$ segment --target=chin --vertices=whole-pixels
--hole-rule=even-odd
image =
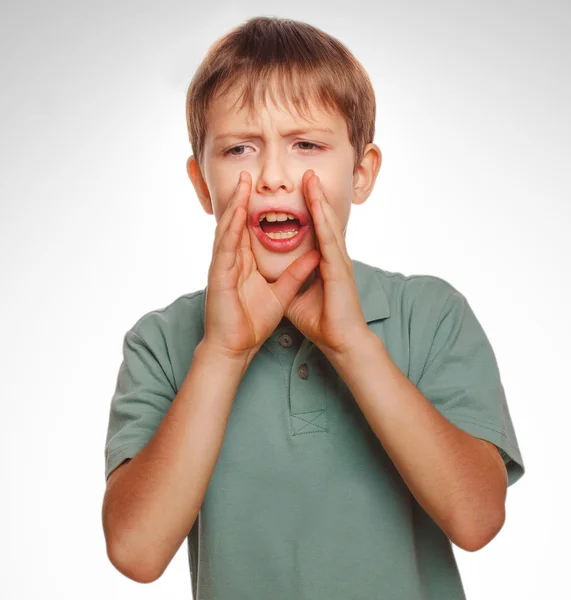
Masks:
[[[258,270],[263,277],[270,283],[275,282],[290,265],[301,256],[306,253],[314,247],[309,238],[295,249],[289,252],[272,252],[262,246],[260,242],[256,239],[252,242],[252,247]]]
[[[274,283],[286,269],[289,265],[295,261],[301,254],[297,254],[291,258],[284,255],[280,257],[270,257],[270,260],[265,261],[261,259],[258,263],[258,270],[268,283]],[[314,276],[314,271],[312,271],[304,282],[297,291],[297,294],[301,294],[308,288],[312,281]]]
[[[291,257],[282,256],[277,258],[273,257],[256,258],[257,262],[258,270],[263,277],[270,283],[274,282],[278,279],[288,266],[294,262],[297,256]]]

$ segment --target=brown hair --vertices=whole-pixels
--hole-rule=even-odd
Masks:
[[[276,17],[254,17],[232,30],[212,45],[192,78],[186,97],[186,115],[189,138],[194,156],[202,171],[202,164],[209,102],[218,94],[222,95],[238,82],[242,83],[244,100],[240,109],[247,103],[250,113],[255,112],[255,100],[261,100],[265,105],[267,89],[274,104],[271,82],[278,82],[281,96],[289,106],[290,98],[298,113],[305,118],[312,102],[333,114],[338,113],[345,117],[349,139],[355,151],[354,173],[362,157],[365,146],[374,139],[376,108],[374,90],[367,73],[361,64],[339,40],[304,22]]]

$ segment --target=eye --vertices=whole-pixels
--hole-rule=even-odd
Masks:
[[[322,150],[322,146],[319,145],[314,143],[304,141],[300,141],[299,144],[307,144],[311,146],[320,150],[321,148]],[[313,150],[311,149],[305,149],[306,152]]]
[[[247,147],[244,145],[238,145],[226,151],[225,154],[229,154],[233,156],[236,156],[243,155],[243,153],[237,154],[235,154],[231,151]]]
[[[310,142],[304,141],[300,141],[295,144],[305,144],[310,146],[313,148],[300,148],[302,152],[309,153],[315,149],[319,150],[323,149],[323,146]],[[248,147],[245,145],[238,145],[231,148],[226,151],[224,155],[239,156],[245,155],[243,151],[237,154],[232,151]]]

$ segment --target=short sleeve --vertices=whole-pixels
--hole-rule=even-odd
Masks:
[[[134,330],[130,330],[124,335],[123,350],[123,359],[119,369],[116,386],[111,402],[105,451],[105,474],[106,480],[113,470],[128,458],[133,458],[151,439],[176,395],[175,390],[158,358],[146,342]]]
[[[506,466],[508,477],[508,486],[519,480],[526,471],[516,437],[495,355],[488,338],[465,297],[455,289],[445,303],[436,322],[434,335],[423,371],[416,385],[426,398],[454,425],[472,435],[492,443],[498,448]]]

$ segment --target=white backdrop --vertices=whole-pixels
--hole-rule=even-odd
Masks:
[[[206,284],[215,220],[203,212],[184,168],[190,151],[185,122],[185,93],[193,73],[212,42],[240,22],[257,15],[290,17],[313,24],[344,42],[368,70],[377,94],[377,142],[384,161],[373,193],[364,205],[353,206],[346,240],[351,257],[395,272],[436,275],[449,281],[467,297],[494,347],[526,469],[525,477],[508,490],[506,524],[490,545],[472,554],[454,547],[468,600],[562,598],[568,589],[568,515],[566,439],[569,422],[571,195],[569,177],[571,159],[570,6],[563,1],[303,2],[242,1],[199,4],[181,1],[38,1],[3,3],[0,16],[1,124],[0,236],[2,269],[2,483],[3,551],[1,559],[0,596],[8,600],[52,596],[62,599],[191,598],[186,542],[158,581],[144,586],[122,576],[107,559],[100,517],[104,488],[104,446],[110,403],[121,359],[122,336],[140,316]]]

